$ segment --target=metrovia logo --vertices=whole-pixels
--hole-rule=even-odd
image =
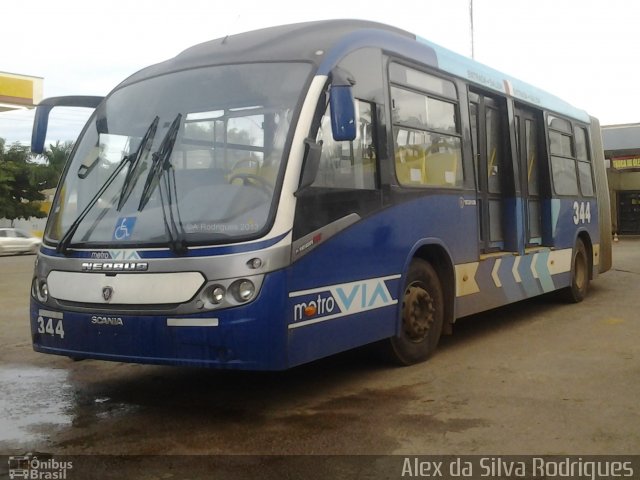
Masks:
[[[121,260],[123,261],[140,260],[141,258],[137,251],[133,250],[108,250],[106,251],[92,251],[90,254],[90,258],[94,259]]]
[[[289,297],[295,299],[293,305],[293,315],[294,327],[354,314],[397,304],[398,300],[394,299],[389,290],[388,282],[399,279],[400,274],[386,277],[375,278],[354,282],[323,287],[290,293]]]

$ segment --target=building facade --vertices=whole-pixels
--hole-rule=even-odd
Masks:
[[[607,162],[607,170],[612,212],[612,231],[620,235],[640,235],[640,123],[634,124],[603,126],[602,131],[604,151]]]

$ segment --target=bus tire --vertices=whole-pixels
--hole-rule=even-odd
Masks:
[[[590,266],[585,245],[581,239],[577,239],[575,247],[572,254],[571,273],[571,285],[564,290],[564,299],[570,303],[579,303],[586,297],[588,290],[590,278],[589,274]]]
[[[411,262],[407,274],[400,313],[400,325],[399,334],[389,339],[388,346],[389,355],[394,362],[401,365],[410,365],[427,360],[436,349],[442,331],[444,314],[444,297],[439,277],[431,264],[421,259],[416,258]]]

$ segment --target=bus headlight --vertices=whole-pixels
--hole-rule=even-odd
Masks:
[[[215,285],[209,288],[207,292],[207,296],[209,301],[214,305],[218,305],[223,302],[226,292],[225,288],[219,285]]]
[[[254,283],[250,280],[242,279],[235,282],[232,286],[232,292],[235,298],[239,302],[247,302],[251,300],[255,294],[256,290]]]
[[[265,275],[255,275],[250,277],[231,279],[213,280],[205,286],[194,303],[194,307],[198,310],[206,309],[209,310],[217,310],[236,307],[244,305],[256,299],[261,289]]]
[[[47,303],[49,294],[48,292],[48,288],[46,280],[39,280],[36,276],[32,283],[32,294],[36,299],[42,303]]]

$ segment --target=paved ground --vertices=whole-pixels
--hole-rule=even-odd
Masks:
[[[282,373],[228,373],[195,369],[133,365],[93,361],[74,362],[66,358],[37,354],[31,350],[28,325],[28,292],[34,256],[0,257],[0,454],[10,455],[37,450],[63,455],[93,454],[391,454],[402,455],[427,454],[640,454],[640,381],[640,239],[624,239],[614,246],[614,269],[596,280],[587,299],[579,305],[565,305],[550,297],[539,298],[458,321],[454,336],[445,338],[436,355],[426,364],[405,368],[389,367],[363,349]],[[147,478],[175,478],[167,475]]]

